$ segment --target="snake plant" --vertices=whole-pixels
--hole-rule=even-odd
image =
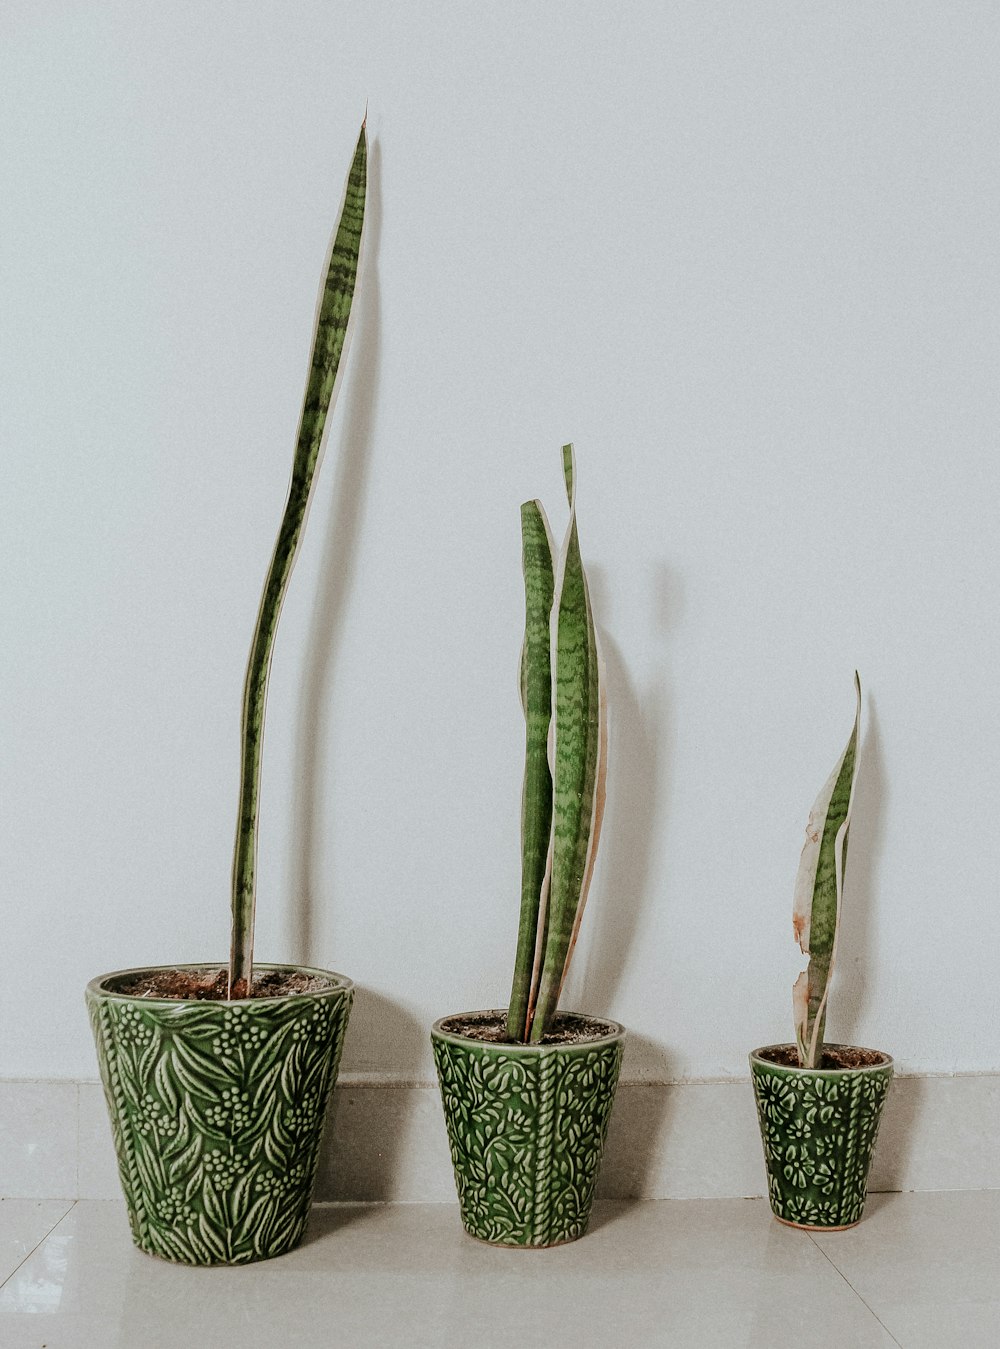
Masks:
[[[563,446],[563,470],[570,511],[569,524],[557,558],[547,517],[539,501],[526,502],[521,508],[526,620],[520,667],[520,690],[526,725],[526,756],[522,798],[522,888],[516,963],[506,1027],[511,1041],[541,1042],[554,1016],[573,952],[593,872],[604,810],[607,755],[607,724],[602,661],[578,539],[576,508],[576,478],[573,446]]]
[[[801,1067],[816,1068],[822,1061],[829,988],[836,955],[849,831],[854,795],[861,706],[860,677],[855,673],[856,709],[853,728],[847,745],[810,812],[795,888],[793,928],[802,953],[809,956],[809,963],[792,988],[796,1041]]]
[[[267,686],[277,624],[301,538],[323,444],[328,414],[336,392],[355,290],[364,219],[367,178],[367,137],[363,122],[348,177],[342,209],[329,252],[315,318],[311,356],[287,500],[264,587],[248,661],[243,696],[239,810],[232,873],[232,932],[228,992],[231,999],[249,996],[252,980],[260,768]]]

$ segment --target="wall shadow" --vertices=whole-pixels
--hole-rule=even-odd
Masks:
[[[424,1079],[429,1047],[430,1025],[416,1018],[402,1005],[366,987],[357,987],[342,1067],[343,1072],[383,1074],[387,1063],[393,1064],[397,1072],[407,1077],[408,1082]]]
[[[332,1094],[318,1169],[315,1196],[316,1202],[393,1202],[409,1196],[413,1183],[409,1173],[425,1159],[412,1155],[426,1132],[413,1114],[424,1106],[433,1112],[437,1107],[437,1092],[415,1093],[413,1083],[377,1081],[359,1083],[341,1080]],[[381,1041],[392,1045],[392,1054],[370,1056],[381,1063],[390,1058],[413,1062],[427,1043],[428,1029],[400,1005],[364,987],[357,988],[347,1036],[344,1062],[351,1063],[349,1052],[352,1040],[367,1045]],[[443,1127],[440,1131],[441,1149],[446,1151]]]
[[[895,1078],[890,1087],[876,1145],[869,1185],[871,1192],[899,1192],[913,1187],[910,1178],[910,1164],[917,1133],[917,1125],[925,1104],[926,1080],[918,1077]]]
[[[380,365],[380,293],[377,266],[382,220],[380,143],[373,138],[369,151],[365,238],[353,316],[354,326],[349,353],[350,379],[337,412],[336,461],[332,492],[333,502],[305,658],[295,746],[296,779],[293,798],[291,869],[290,947],[293,959],[304,964],[323,963],[315,949],[314,876],[322,825],[322,801],[331,685],[350,589],[368,480]]]
[[[628,1074],[630,1059],[643,1063],[643,1072],[651,1074],[654,1080],[621,1082],[610,1121],[596,1197],[614,1202],[595,1210],[590,1229],[595,1229],[613,1221],[638,1203],[657,1194],[656,1173],[666,1149],[670,1128],[670,1114],[677,1087],[670,1086],[671,1062],[661,1045],[647,1037],[629,1032],[622,1070]]]
[[[638,691],[619,650],[602,626],[601,635],[606,664],[609,711],[608,798],[594,893],[583,922],[590,928],[583,968],[570,975],[581,994],[567,1001],[597,1015],[614,1016],[648,906],[661,902],[667,888],[662,878],[653,874],[653,858],[659,854],[668,816],[663,772],[674,746],[665,660],[647,687]],[[633,1064],[641,1079],[622,1082],[610,1124],[598,1195],[624,1201],[595,1214],[594,1227],[611,1220],[650,1193],[670,1124],[672,1066],[668,1049],[654,1039],[629,1031],[622,1072],[628,1077]],[[662,563],[653,575],[652,616],[654,633],[663,638],[675,627],[684,602],[679,582]],[[610,613],[611,597],[601,569],[587,569],[596,615]]]
[[[673,737],[667,701],[665,674],[657,676],[640,695],[631,680],[620,650],[602,626],[601,638],[606,664],[609,717],[609,762],[606,813],[602,833],[595,888],[584,921],[589,930],[583,969],[571,972],[572,984],[583,992],[574,1000],[594,1014],[614,1016],[616,998],[627,970],[645,908],[652,901],[655,882],[651,874],[655,841],[664,832],[666,817],[663,767],[671,752]],[[654,624],[663,633],[675,624],[680,598],[665,566],[655,575]],[[596,614],[609,612],[610,598],[602,570],[596,568],[588,575]]]
[[[584,920],[590,927],[582,978],[581,1006],[596,1014],[612,1015],[616,999],[626,973],[644,909],[651,900],[654,829],[660,801],[663,757],[669,749],[664,684],[659,677],[640,697],[631,681],[617,646],[604,635],[603,646],[606,664],[609,711],[609,761],[607,803],[598,864],[599,893],[590,898]]]

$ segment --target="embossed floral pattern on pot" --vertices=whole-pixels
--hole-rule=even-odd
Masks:
[[[587,1227],[621,1064],[625,1030],[612,1022],[613,1034],[601,1039],[566,1045],[488,1043],[442,1030],[447,1018],[433,1026],[432,1038],[463,1224],[470,1235],[495,1244],[542,1247],[569,1242],[583,1235]]]
[[[790,1046],[773,1046],[751,1053],[750,1063],[768,1177],[768,1191],[773,1212],[780,1220],[804,1227],[839,1228],[855,1225],[863,1215],[869,1173],[883,1108],[893,1073],[892,1058],[882,1054],[879,1063],[861,1068],[808,1070],[772,1062],[762,1055]]]
[[[169,1000],[122,995],[116,988],[142,972],[136,969],[92,980],[86,993],[133,1239],[140,1249],[169,1260],[200,1265],[247,1262],[279,1255],[299,1244],[308,1217],[327,1101],[337,1074],[353,992],[351,981],[325,971],[302,970],[330,982],[326,990],[234,1002]],[[260,965],[258,971],[291,969]]]

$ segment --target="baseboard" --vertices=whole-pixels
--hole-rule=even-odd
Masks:
[[[688,1198],[760,1196],[764,1190],[764,1171],[751,1088],[747,1079],[710,1082],[665,1084],[626,1082],[620,1086],[611,1122],[599,1189],[602,1198]],[[455,1195],[437,1086],[365,1080],[339,1083],[328,1122],[316,1193],[318,1201],[450,1202]],[[875,1191],[1000,1189],[1000,1074],[897,1077],[890,1091],[870,1184]],[[118,1181],[102,1090],[97,1082],[0,1080],[0,1198],[117,1198]]]

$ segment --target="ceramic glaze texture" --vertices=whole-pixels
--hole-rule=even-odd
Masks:
[[[439,1021],[431,1031],[463,1224],[471,1235],[499,1245],[546,1247],[582,1237],[587,1226],[620,1069],[625,1032],[619,1025],[609,1037],[581,1044],[548,1046],[487,1043],[444,1032]]]
[[[768,1050],[757,1050],[749,1057],[766,1163],[770,1202],[774,1214],[783,1221],[810,1228],[835,1228],[852,1226],[861,1219],[866,1198],[867,1182],[883,1108],[894,1067],[888,1055],[876,1066],[847,1070],[809,1070],[775,1064],[759,1056]]]
[[[351,982],[338,975],[305,969],[334,983],[327,991],[235,1002],[166,1000],[125,996],[112,991],[132,971],[93,980],[86,993],[133,1239],[140,1249],[169,1260],[201,1265],[248,1262],[281,1254],[299,1244],[308,1216],[327,1103],[337,1073],[353,992]]]

